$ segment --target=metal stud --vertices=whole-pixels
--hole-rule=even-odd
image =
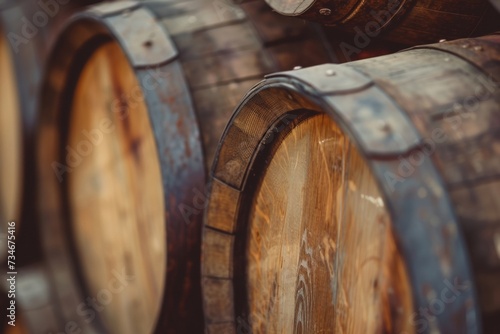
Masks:
[[[331,15],[331,11],[332,13],[331,9],[327,8],[321,8],[319,11],[320,14],[326,16]]]
[[[336,74],[336,73],[333,69],[329,69],[325,72],[326,76],[335,76]]]

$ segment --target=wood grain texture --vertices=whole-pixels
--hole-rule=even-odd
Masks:
[[[316,245],[330,245],[335,271],[335,296],[334,329],[340,332],[476,332],[497,333],[499,309],[498,272],[500,261],[498,229],[500,220],[498,201],[500,166],[498,145],[500,98],[500,40],[498,34],[474,39],[466,39],[415,48],[408,51],[337,66],[326,65],[272,76],[251,90],[236,111],[221,140],[213,169],[213,180],[218,196],[210,196],[205,225],[205,233],[218,228],[234,239],[233,272],[217,280],[232,283],[232,295],[213,285],[204,298],[205,306],[220,305],[232,298],[234,317],[228,311],[224,317],[206,316],[208,325],[232,325],[236,331],[242,328],[263,332],[316,332],[309,324],[326,324],[314,317],[324,311],[326,307],[314,308],[313,292],[327,284],[317,271]],[[308,140],[322,138],[319,125],[311,126],[323,111],[329,114],[345,136],[331,142],[334,152],[330,158],[321,159],[321,145],[308,145]],[[327,233],[321,229],[331,223],[335,242],[320,242]],[[211,208],[223,208],[225,225],[216,223],[217,215]],[[341,216],[336,212],[337,188],[342,188]],[[323,218],[323,211],[343,219],[338,222],[330,222]],[[203,262],[208,261],[213,250],[204,246]],[[304,307],[289,307],[299,294]],[[338,158],[345,171],[336,176]],[[203,266],[202,272],[205,276],[209,270]],[[328,141],[317,140],[325,146]]]
[[[154,321],[153,333],[200,333],[204,327],[201,301],[200,252],[204,204],[203,194],[207,176],[219,138],[234,108],[247,90],[268,73],[331,61],[328,53],[310,25],[291,21],[281,27],[282,18],[260,2],[248,3],[245,8],[208,1],[207,0],[139,2],[123,12],[109,13],[104,17],[95,16],[103,7],[96,7],[78,16],[61,36],[50,62],[42,96],[39,160],[41,184],[48,194],[41,199],[43,211],[44,244],[56,290],[56,298],[62,319],[77,322],[85,332],[100,331],[100,321],[112,332],[148,332],[149,325]],[[58,183],[53,171],[47,167],[54,161],[66,161],[65,145],[76,146],[86,137],[81,133],[105,115],[105,108],[118,109],[129,114],[147,112],[153,130],[144,127],[144,120],[127,116],[128,122],[113,114],[112,120],[115,130],[68,175],[68,185]],[[124,265],[138,279],[119,298],[89,324],[76,311],[81,299],[102,289],[115,265]],[[148,32],[139,35],[145,38],[144,43],[137,43],[135,32],[144,30],[133,14],[140,9],[145,16],[149,9],[152,21],[174,44],[179,54],[162,63],[135,67],[133,75],[125,71],[127,64],[122,61],[123,54],[151,60],[159,36],[149,41]],[[210,246],[225,256],[211,268],[213,277],[227,276],[230,268],[226,250],[233,248],[232,241],[213,233]],[[131,75],[141,84],[144,105],[133,106],[135,101],[113,103],[113,99],[137,94]],[[230,301],[212,309],[214,315],[225,317],[232,309]],[[213,285],[231,291],[231,281],[210,280]],[[101,48],[109,40],[118,40],[120,50]],[[149,139],[138,134],[153,132],[156,144],[154,153]],[[155,192],[163,189],[161,207]],[[265,18],[266,25],[260,29],[254,25]],[[161,180],[155,175],[154,164],[161,170]],[[194,211],[186,213],[179,208],[189,206]],[[132,305],[137,304],[137,313],[131,316]],[[138,300],[139,285],[145,297]],[[67,104],[74,106],[69,116]],[[102,259],[97,257],[101,252],[107,253]],[[160,231],[161,223],[167,232]],[[155,308],[161,299],[161,308]]]
[[[259,183],[249,215],[249,230],[247,256],[247,284],[252,331],[260,333],[326,333],[333,332],[361,333],[413,331],[406,320],[412,312],[411,290],[401,257],[396,248],[389,217],[368,167],[342,132],[325,114],[307,119],[291,130],[270,159],[270,163],[255,182]]]
[[[13,66],[11,51],[6,38],[0,28],[0,85],[2,88],[0,91],[0,186],[0,225],[2,230],[0,240],[0,256],[2,256],[1,262],[6,261],[7,249],[7,231],[8,227],[7,222],[14,221],[17,223],[16,231],[20,226],[20,221],[22,177],[22,134],[21,111],[19,105],[17,90],[17,81]]]
[[[106,326],[111,333],[147,333],[153,330],[162,300],[167,252],[162,183],[159,160],[157,156],[155,140],[142,94],[122,94],[126,92],[141,91],[134,72],[117,43],[109,43],[96,50],[84,67],[76,87],[69,133],[68,146],[77,152],[89,152],[82,155],[81,162],[69,177],[69,199],[73,234],[90,296],[98,296],[102,289],[110,290],[116,272],[123,272],[134,278],[119,287],[119,293],[113,293],[101,313]],[[116,101],[120,101],[121,110],[112,109]]]
[[[358,37],[352,41],[355,47],[362,48],[360,45],[380,35],[389,40],[409,45],[436,42],[441,39],[453,39],[474,36],[478,36],[496,31],[500,28],[499,15],[487,0],[457,1],[443,0],[439,1],[413,0],[381,1],[377,0],[363,1],[342,1],[320,0],[313,1],[277,0],[265,0],[269,5],[279,13],[306,19],[337,27],[347,32],[356,32]]]
[[[311,25],[298,22],[280,16],[273,12],[262,2],[254,1],[237,6],[226,2],[213,3],[196,0],[189,0],[170,5],[163,15],[162,24],[172,36],[180,52],[180,60],[187,78],[198,115],[206,157],[206,168],[210,169],[219,139],[234,108],[247,91],[265,75],[273,72],[292,69],[296,66],[308,66],[333,61],[327,51],[327,45],[317,36]]]

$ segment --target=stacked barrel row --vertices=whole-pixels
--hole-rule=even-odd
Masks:
[[[12,63],[24,70],[22,58],[1,56],[1,78],[8,89],[2,91],[2,143],[2,219],[21,221],[22,265],[18,279],[19,305],[31,333],[322,333],[327,332],[456,333],[495,333],[500,326],[500,211],[498,178],[500,170],[500,35],[494,34],[417,47],[398,53],[342,64],[334,64],[347,55],[399,49],[401,45],[487,34],[500,28],[498,16],[489,4],[406,2],[389,5],[387,21],[365,28],[372,13],[379,13],[389,4],[375,1],[338,6],[332,1],[268,1],[280,13],[341,27],[353,37],[307,22],[275,14],[263,1],[248,1],[238,5],[223,1],[116,1],[93,5],[46,32],[39,51],[33,51],[25,58],[45,73],[40,81],[32,72],[12,71]],[[12,39],[0,51],[12,55]],[[379,36],[400,44],[372,41]],[[34,89],[27,93],[20,82]],[[21,8],[11,4],[4,11]]]

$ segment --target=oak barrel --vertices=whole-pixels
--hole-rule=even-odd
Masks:
[[[37,292],[37,286],[46,287],[46,282],[41,279],[42,275],[34,275],[32,269],[24,269],[41,260],[41,249],[37,227],[38,211],[36,191],[35,144],[37,121],[37,101],[43,68],[50,49],[62,27],[63,21],[83,6],[96,2],[95,0],[42,0],[0,0],[0,193],[0,216],[1,222],[0,261],[5,269],[1,279],[5,281],[6,272],[16,272],[16,327],[12,329],[25,330],[33,334],[51,332],[52,328],[41,323],[50,323],[51,312],[45,312],[46,299]],[[10,285],[1,284],[2,304],[11,302],[7,298]],[[7,254],[6,235],[16,244],[9,244],[11,253]],[[15,229],[8,230],[7,222],[15,222]],[[26,286],[26,281],[35,281],[34,285]],[[14,265],[15,271],[5,266]]]
[[[67,25],[57,42],[48,64],[41,97],[38,159],[41,218],[40,226],[46,259],[55,292],[53,302],[61,317],[60,332],[68,323],[84,332],[135,333],[202,333],[204,328],[201,301],[200,253],[206,174],[220,136],[240,97],[267,73],[331,61],[328,51],[309,24],[284,19],[258,1],[239,7],[220,2],[194,1],[114,2],[101,4],[75,16]]]
[[[497,31],[500,27],[500,17],[490,3],[486,0],[461,1],[449,0],[430,1],[426,0],[401,0],[381,1],[377,0],[361,1],[306,0],[265,0],[269,5],[279,13],[290,16],[295,16],[328,25],[337,27],[345,31],[355,33],[354,39],[347,47],[363,49],[375,38],[380,37],[409,45],[415,45],[421,43],[433,43],[443,39],[452,39],[476,36]]]
[[[35,226],[32,222],[36,219],[35,191],[33,191],[34,179],[34,136],[36,125],[36,102],[43,64],[63,21],[77,9],[84,5],[95,1],[83,0],[67,2],[56,0],[37,1],[33,0],[14,1],[10,0],[1,0],[0,5],[0,85],[1,89],[0,97],[0,217],[2,229],[1,250],[1,263],[6,260],[5,251],[8,245],[4,245],[7,222],[16,222],[15,230],[18,236],[22,235],[24,240],[36,237]],[[30,246],[31,239],[16,252],[17,266],[32,256],[37,251]],[[21,223],[26,222],[27,226]]]
[[[0,92],[0,185],[0,219],[2,231],[2,236],[0,240],[0,250],[1,262],[3,263],[7,257],[7,240],[8,222],[18,220],[20,209],[22,180],[21,176],[22,164],[22,135],[21,114],[18,97],[16,93],[17,84],[13,64],[11,51],[5,33],[0,25],[0,84],[2,88]]]
[[[205,217],[202,253],[202,285],[207,333],[496,333],[500,327],[500,83],[500,34],[422,46],[399,53],[340,65],[328,64],[270,75],[249,91],[234,113],[220,142],[212,170],[210,195]]]

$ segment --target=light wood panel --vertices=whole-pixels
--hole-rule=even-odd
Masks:
[[[90,143],[86,133],[94,131],[95,143],[88,145],[89,155],[81,157],[81,162],[75,167],[69,178],[69,191],[72,226],[85,281],[91,297],[95,298],[104,289],[111,291],[112,300],[99,312],[111,333],[147,333],[152,331],[161,305],[166,266],[166,234],[162,182],[155,141],[146,106],[135,75],[117,43],[109,43],[96,51],[85,66],[78,82],[73,103],[72,116],[68,146],[77,151],[84,151],[84,143]],[[123,273],[132,277],[127,283],[116,283],[116,273]],[[117,285],[122,291],[113,292]]]
[[[290,132],[279,145],[261,179],[255,195],[249,218],[250,224],[247,251],[247,272],[250,321],[253,333],[374,333],[385,332],[392,333],[413,332],[409,321],[412,310],[411,289],[401,255],[396,248],[388,213],[369,168],[357,151],[336,125],[325,115],[319,115],[302,122]]]
[[[15,221],[18,229],[19,221],[22,180],[22,128],[15,74],[10,50],[8,42],[4,37],[3,31],[0,28],[0,186],[0,225],[2,229],[1,233],[7,233],[7,221]],[[1,261],[5,260],[7,246],[6,240],[3,236],[0,240],[0,249]]]

